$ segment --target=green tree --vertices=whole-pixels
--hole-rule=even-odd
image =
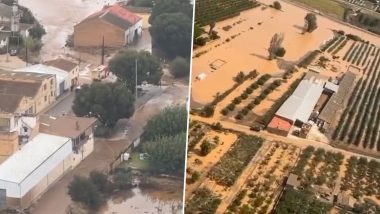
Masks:
[[[149,159],[150,164],[155,171],[158,172],[168,173],[172,174],[183,175],[186,153],[185,155],[186,141],[186,133],[182,132],[175,136],[161,137],[154,140],[145,142],[142,145],[144,153],[145,151],[149,155]]]
[[[210,140],[204,140],[201,144],[200,146],[201,150],[201,155],[204,156],[205,156],[211,152],[213,148],[213,145],[208,141]]]
[[[125,189],[131,187],[133,178],[132,175],[132,171],[128,169],[128,170],[123,168],[119,168],[115,170],[115,175],[114,173],[113,181],[117,189],[118,188],[120,190]]]
[[[101,172],[97,171],[91,171],[90,174],[89,178],[90,180],[97,188],[101,193],[106,194],[110,192],[111,188],[110,181],[109,183],[107,175]]]
[[[160,1],[156,1],[151,14],[149,18],[149,23],[153,25],[154,20],[160,15],[164,14],[177,13],[181,13],[185,15],[190,19],[192,20],[192,15],[193,13],[192,6],[188,0],[158,0]]]
[[[174,77],[179,78],[184,77],[189,75],[190,71],[190,65],[189,60],[186,59],[182,57],[177,57],[171,62],[170,67],[170,71],[171,73]]]
[[[281,47],[276,51],[276,56],[279,57],[283,57],[284,56],[286,52],[285,48]]]
[[[310,33],[314,31],[318,27],[317,24],[317,19],[315,14],[313,13],[309,13],[305,16],[304,20],[305,18],[305,31]]]
[[[41,39],[46,33],[46,31],[42,25],[38,24],[34,26],[28,30],[29,32],[29,36],[30,36],[35,39],[41,40]]]
[[[100,195],[100,193],[94,184],[88,179],[83,177],[77,176],[75,176],[73,180],[70,183],[68,187],[68,193],[73,201],[82,203],[91,208],[91,209],[95,209],[99,208],[103,201]]]
[[[185,106],[173,106],[171,107],[167,107],[161,111],[158,115],[155,116],[148,121],[143,135],[143,139],[148,141],[156,139],[161,137],[168,136],[173,136],[178,134],[182,132],[186,132],[187,128],[187,111]]]
[[[123,84],[117,83],[94,83],[90,85],[84,85],[81,90],[77,93],[72,107],[73,111],[76,115],[81,117],[86,116],[95,116],[101,123],[107,127],[113,127],[119,119],[124,118],[128,118],[133,115],[134,111],[134,97],[131,93]]]
[[[108,66],[110,70],[117,76],[119,80],[125,83],[131,91],[135,91],[136,73],[136,59],[137,61],[137,83],[140,84],[145,81],[148,83],[158,85],[160,82],[163,73],[162,68],[158,59],[146,51],[142,51],[138,52],[133,50],[128,50],[130,51],[121,52],[114,56],[110,61]]]
[[[187,16],[182,13],[165,13],[156,17],[152,22],[151,26],[149,30],[152,37],[152,41],[153,47],[157,48],[167,55],[168,57],[172,58],[176,56],[189,57],[191,52],[191,45],[192,37],[191,39],[192,31],[192,20]]]

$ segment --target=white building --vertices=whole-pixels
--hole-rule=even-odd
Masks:
[[[68,170],[72,168],[71,160],[72,148],[72,142],[70,138],[60,137],[47,134],[39,134],[30,141],[20,150],[15,153],[0,165],[0,189],[5,190],[6,194],[6,202],[9,207],[22,208],[28,207],[32,202],[39,198],[42,193]]]
[[[51,74],[56,76],[57,87],[56,94],[57,97],[63,94],[65,91],[70,90],[71,86],[71,82],[70,75],[69,73],[63,70],[54,67],[41,64],[37,64],[35,65],[29,66],[27,67],[14,70],[16,72],[27,72],[36,73],[47,74]]]

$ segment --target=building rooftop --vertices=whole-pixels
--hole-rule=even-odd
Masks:
[[[286,185],[287,184],[288,185],[296,188],[300,186],[301,184],[302,183],[298,180],[298,176],[292,173],[291,173],[288,178],[287,181]]]
[[[323,91],[322,82],[317,82],[309,80],[302,80],[293,93],[284,103],[276,113],[279,116],[290,120],[294,122],[297,120],[299,120],[306,124],[310,116],[313,111],[316,104]]]
[[[0,100],[2,100],[2,102],[0,102],[0,113],[13,113],[17,110],[20,103],[24,96],[18,95],[0,94]],[[6,100],[6,102],[3,101]]]
[[[48,115],[42,115],[40,118],[40,132],[50,134],[71,138],[73,139],[76,138],[86,130],[92,126],[93,126],[97,120],[98,119],[94,118],[74,117],[66,116],[53,117]]]
[[[46,160],[51,157],[54,153],[67,143],[71,143],[71,139],[52,135],[44,134],[38,134],[20,150],[15,153],[6,160],[0,165],[0,180],[11,182],[19,184],[27,177]]]
[[[74,68],[78,66],[79,65],[71,61],[62,58],[58,58],[53,60],[47,61],[43,64],[50,66],[61,69],[62,70],[69,72],[73,70]]]
[[[0,79],[7,80],[22,81],[33,82],[33,81],[37,82],[41,82],[46,79],[55,76],[51,74],[45,74],[30,72],[18,72],[2,70],[0,68]]]
[[[119,4],[115,4],[113,5],[104,7],[102,10],[95,13],[89,16],[80,23],[78,24],[84,23],[90,20],[97,19],[101,19],[107,22],[124,30],[128,29],[142,19],[141,17],[129,11],[125,8],[119,5]]]
[[[336,93],[333,94],[320,113],[318,117],[318,118],[323,120],[326,122],[331,124],[335,121],[337,112],[343,108],[346,101],[349,97],[350,93],[350,89],[354,86],[356,75],[348,70],[342,78],[339,83],[339,88]]]
[[[281,118],[277,116],[274,116],[271,121],[268,125],[268,127],[277,129],[289,132],[292,126],[292,123],[291,123],[287,120]]]
[[[37,64],[35,65],[30,66],[22,68],[20,68],[13,71],[18,72],[22,72],[40,74],[55,75],[58,83],[66,80],[67,79],[69,74],[65,71],[51,66],[41,64]]]

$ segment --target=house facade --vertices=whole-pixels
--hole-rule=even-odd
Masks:
[[[61,58],[58,58],[53,60],[47,61],[44,63],[45,65],[53,67],[67,72],[71,81],[71,85],[72,87],[78,85],[79,73],[79,64],[73,62],[69,60]]]
[[[132,43],[142,35],[143,19],[128,10],[122,6],[116,4],[112,6],[107,6],[102,10],[91,15],[78,24],[74,26],[74,47],[102,47],[104,40],[104,47],[122,47]],[[99,29],[103,29],[100,32]]]

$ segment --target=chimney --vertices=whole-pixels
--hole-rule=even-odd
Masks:
[[[76,124],[76,130],[80,130],[80,126],[78,121],[77,120],[75,126]]]

